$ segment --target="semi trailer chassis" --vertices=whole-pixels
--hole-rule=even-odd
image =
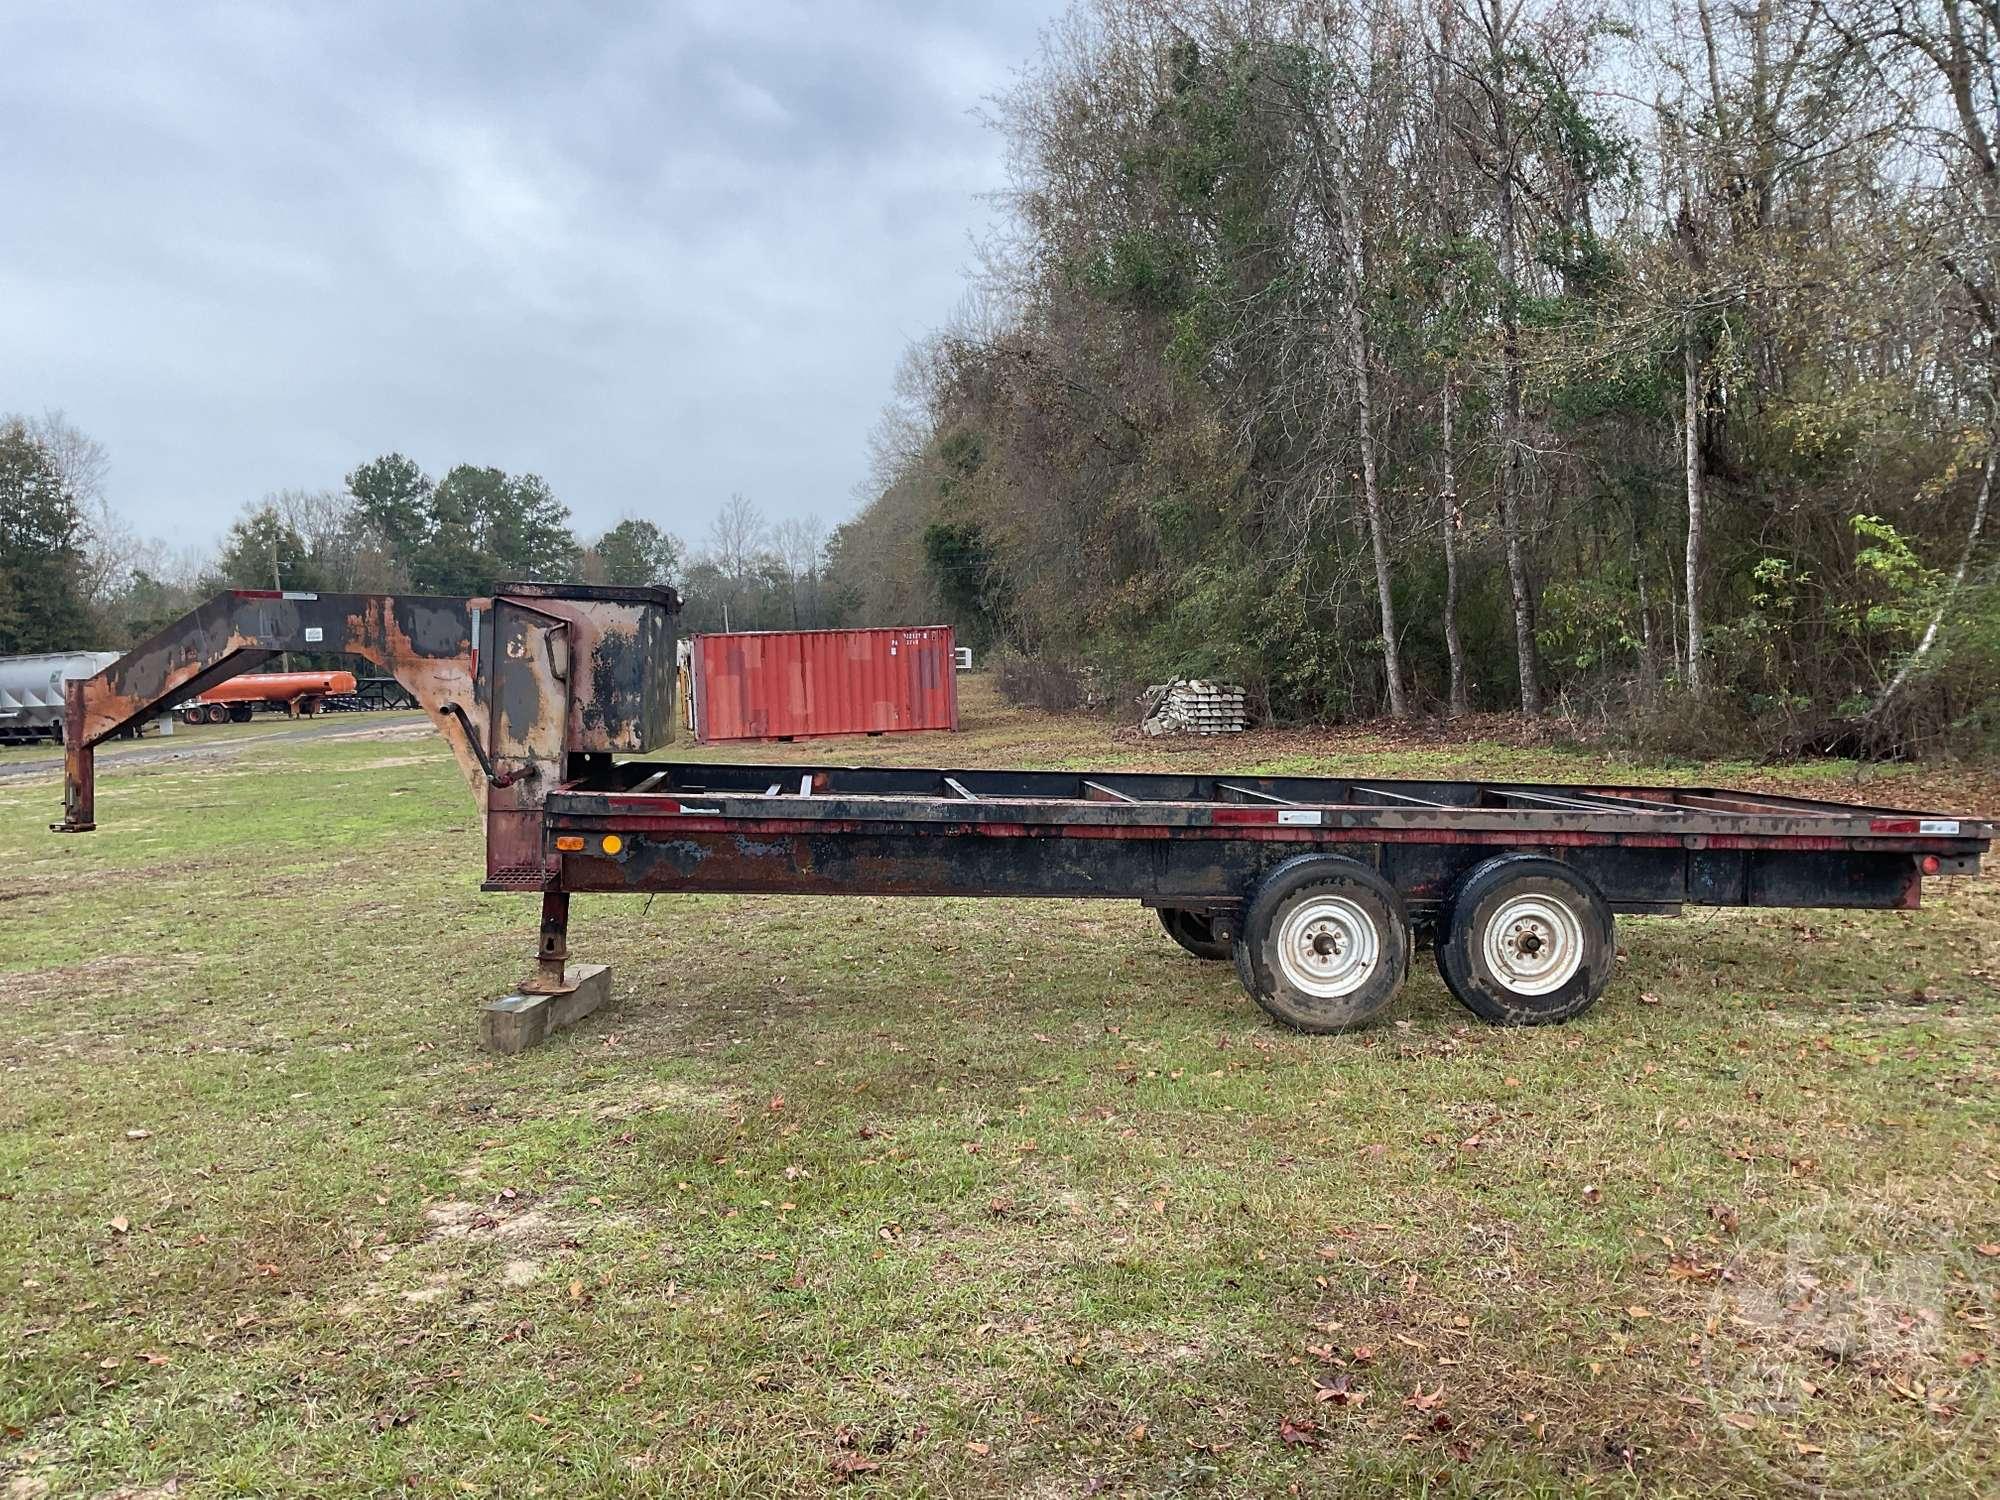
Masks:
[[[571,895],[602,892],[843,894],[1134,899],[1158,910],[1168,935],[1197,957],[1233,960],[1246,990],[1277,1019],[1307,1031],[1339,1031],[1373,1020],[1399,989],[1419,939],[1431,940],[1451,992],[1486,1020],[1518,1024],[1565,1020],[1593,1004],[1612,975],[1615,914],[1675,915],[1688,905],[1915,909],[1926,877],[1976,874],[1994,829],[1982,819],[1716,789],[1335,777],[717,764],[636,759],[672,738],[675,596],[668,590],[510,583],[481,599],[236,592],[219,596],[98,674],[68,684],[64,833],[94,828],[93,746],[122,728],[287,649],[357,654],[397,679],[445,736],[487,820],[485,890],[540,895],[541,919],[534,967],[518,993],[488,1007],[488,1045],[512,1051],[602,999],[604,974],[571,963],[567,934]]]

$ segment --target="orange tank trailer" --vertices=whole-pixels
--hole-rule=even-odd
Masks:
[[[326,696],[355,694],[358,687],[353,673],[345,671],[307,671],[303,672],[242,674],[210,688],[182,707],[180,717],[188,724],[246,721],[258,705],[283,708],[291,717],[316,714]]]

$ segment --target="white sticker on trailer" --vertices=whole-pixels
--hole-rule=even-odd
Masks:
[[[1323,814],[1316,810],[1282,810],[1278,812],[1278,823],[1282,825],[1303,825],[1316,826],[1323,824]]]
[[[309,643],[317,643],[323,641],[323,627],[313,627],[309,626],[304,629],[304,639]]]
[[[1921,835],[1958,835],[1960,828],[1959,820],[1926,819],[1920,821],[1918,830]]]

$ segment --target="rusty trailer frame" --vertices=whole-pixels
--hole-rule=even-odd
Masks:
[[[93,747],[125,726],[285,650],[358,654],[402,684],[445,736],[487,820],[485,890],[538,894],[543,906],[533,973],[500,1008],[515,1018],[580,989],[566,939],[571,895],[608,892],[926,895],[1129,899],[1157,908],[1170,935],[1200,958],[1232,957],[1250,994],[1280,1019],[1310,1030],[1338,1030],[1373,1018],[1400,984],[1417,937],[1432,938],[1452,992],[1489,1020],[1560,1021],[1593,1003],[1610,975],[1612,914],[1675,914],[1688,905],[1914,909],[1927,876],[1976,874],[1994,831],[1983,819],[1720,789],[1295,776],[721,764],[641,759],[673,737],[675,598],[670,590],[517,583],[476,599],[234,592],[214,599],[68,693],[65,832],[95,826]],[[487,1030],[503,1051],[540,1030],[525,1024]]]

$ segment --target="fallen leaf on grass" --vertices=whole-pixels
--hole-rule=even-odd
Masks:
[[[108,1221],[107,1226],[114,1234],[125,1235],[129,1230],[130,1225],[128,1219],[123,1215],[114,1217]]]
[[[981,1441],[968,1441],[965,1445],[966,1452],[971,1456],[980,1457],[990,1456],[991,1450],[991,1444]]]
[[[1976,1253],[1984,1257],[2000,1257],[2000,1243],[1982,1243],[1975,1246]]]
[[[1342,1374],[1330,1383],[1315,1382],[1314,1396],[1317,1402],[1339,1406],[1359,1405],[1366,1401],[1366,1393],[1351,1389],[1348,1376]]]
[[[1282,1440],[1286,1445],[1316,1447],[1320,1446],[1320,1429],[1318,1423],[1310,1419],[1281,1418],[1279,1433]]]
[[[138,1141],[148,1139],[154,1134],[150,1129],[136,1128],[125,1131],[125,1139],[133,1141]]]
[[[527,1420],[541,1426],[546,1427],[551,1425],[552,1419],[531,1411],[523,1414]]]
[[[1639,1305],[1630,1305],[1625,1310],[1627,1316],[1635,1320],[1647,1319],[1655,1316],[1649,1308]]]
[[[1642,992],[1638,998],[1640,1003],[1646,1005],[1657,1005],[1661,1003],[1660,996],[1651,992]]]
[[[1411,1395],[1405,1398],[1404,1405],[1421,1411],[1432,1411],[1443,1403],[1445,1387],[1441,1382],[1435,1390],[1426,1394],[1420,1383],[1413,1388]]]
[[[844,1452],[835,1455],[831,1465],[836,1481],[849,1482],[859,1475],[880,1471],[880,1463],[856,1453]]]

